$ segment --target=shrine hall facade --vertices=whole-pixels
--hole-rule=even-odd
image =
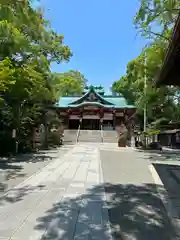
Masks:
[[[102,129],[113,130],[119,125],[123,123],[127,126],[133,122],[136,109],[133,105],[129,105],[126,100],[122,95],[114,96],[116,95],[109,95],[105,94],[104,89],[101,87],[90,86],[85,88],[83,93],[79,96],[67,96],[61,97],[59,101],[56,105],[56,109],[63,123],[65,129],[78,129],[78,128],[86,130],[98,130]]]

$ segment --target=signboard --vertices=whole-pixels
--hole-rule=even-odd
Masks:
[[[71,120],[79,120],[81,118],[77,115],[70,115],[69,118]]]
[[[124,115],[124,113],[122,112],[118,112],[120,113],[116,112],[116,116],[121,117],[125,116]]]
[[[12,138],[16,138],[16,129],[13,129],[12,134]]]
[[[83,115],[83,119],[100,119],[100,116],[98,115]]]
[[[92,110],[92,111],[96,110],[96,112],[99,108],[95,106],[91,105],[90,106],[86,106],[85,105],[84,110]]]
[[[104,120],[113,120],[113,114],[109,113],[105,113],[103,117]]]
[[[46,132],[45,131],[45,127],[42,123],[39,128],[39,132],[42,133]]]
[[[68,114],[65,112],[60,112],[60,116],[66,116]]]

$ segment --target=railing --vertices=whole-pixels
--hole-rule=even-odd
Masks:
[[[80,123],[78,128],[76,140],[76,142],[77,144],[79,140],[80,132],[81,123]]]
[[[102,123],[100,129],[101,137],[101,141],[103,144],[103,127]]]

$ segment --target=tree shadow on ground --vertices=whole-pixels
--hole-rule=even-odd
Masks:
[[[180,216],[180,194],[179,190],[180,184],[180,151],[178,150],[172,150],[174,151],[166,150],[161,151],[163,152],[157,151],[153,153],[150,151],[146,156],[147,159],[150,160],[157,172],[160,178],[163,183],[164,187],[167,192],[167,193],[174,210],[173,212],[175,212],[173,214],[175,218],[179,218]]]
[[[146,155],[146,153],[150,155],[149,156],[148,158],[152,161],[158,161],[156,160],[161,161],[180,161],[180,152],[175,150],[174,151],[162,150],[164,151],[154,150],[137,150],[140,152],[144,152]]]
[[[180,165],[173,164],[157,163],[153,163],[153,165],[155,168],[163,183],[166,190],[175,210],[175,217],[179,218],[180,216],[180,207],[179,209],[180,203],[180,194],[179,190],[180,184]]]
[[[11,158],[6,158],[0,159],[0,202],[4,201],[13,202],[18,201],[23,198],[23,196],[27,194],[29,192],[29,188],[28,186],[22,189],[18,188],[15,190],[16,194],[13,198],[3,197],[4,194],[9,190],[13,191],[13,189],[8,189],[10,188],[8,187],[13,188],[14,186],[13,180],[14,181],[16,182],[16,179],[20,179],[18,182],[22,181],[27,177],[27,173],[24,169],[24,163],[36,163],[41,161],[42,162],[48,161],[53,159],[53,156],[48,155],[40,153],[36,154],[26,154],[18,156]],[[34,168],[36,169],[35,171],[39,169]],[[53,154],[52,152],[51,155]]]
[[[15,164],[11,164],[13,163],[6,161],[8,160],[2,160],[1,158],[0,163],[0,194],[4,193],[7,190],[8,186],[7,181],[11,179],[14,179],[18,177],[24,177],[25,175],[26,174],[22,173],[23,167],[19,165]]]
[[[7,188],[7,184],[1,182],[0,185],[0,193],[4,193]]]
[[[48,151],[48,152],[46,151],[40,151],[40,152],[25,154],[18,155],[7,159],[11,162],[31,162],[33,163],[45,161],[52,160],[57,157],[57,151]],[[49,154],[47,153],[49,152]]]
[[[44,185],[40,185],[33,187],[27,185],[27,186],[20,187],[16,188],[16,187],[10,190],[5,192],[1,197],[0,195],[0,206],[2,205],[11,204],[24,200],[24,198],[36,191],[43,190],[45,186]],[[4,185],[2,186],[3,190],[7,188]],[[1,184],[0,187],[1,189]]]
[[[12,178],[16,178],[18,176],[24,176],[24,174],[21,174],[21,172],[23,168],[23,166],[15,164],[14,165],[11,161],[5,160],[0,160],[0,172],[1,170],[0,174],[7,175],[3,177],[7,178],[5,179],[7,180]]]
[[[52,208],[47,211],[45,215],[37,219],[37,224],[35,229],[39,231],[45,231],[42,240],[75,239],[81,240],[88,239],[102,239],[104,240],[109,239],[108,236],[107,221],[105,215],[106,210],[108,210],[109,218],[111,229],[114,239],[126,240],[161,240],[175,240],[177,236],[158,195],[156,189],[156,185],[152,184],[138,185],[126,185],[105,183],[87,190],[87,193],[76,197],[64,198],[60,201],[52,206]],[[102,204],[103,202],[103,194],[105,188],[107,201],[107,205]],[[165,193],[161,188],[161,195]]]
[[[153,184],[149,184],[140,186],[130,185],[116,185],[112,186],[110,184],[105,187],[108,197],[109,214],[115,239],[119,239],[120,236],[116,230],[116,225],[118,222],[123,232],[124,239],[133,239],[141,240],[160,239],[165,239],[163,240],[175,239],[175,233],[167,215],[166,211],[158,194],[157,195],[157,186]],[[159,185],[158,190],[161,190],[161,195],[165,195],[164,188],[163,190]]]
[[[3,175],[3,174],[6,176],[2,176],[2,177],[6,178],[4,180],[14,179],[17,177],[21,177],[26,176],[22,173],[21,173],[23,169],[23,163],[33,163],[44,162],[52,160],[55,158],[57,158],[57,151],[47,151],[49,152],[43,151],[45,152],[41,151],[40,152],[28,154],[23,154],[12,157],[4,158],[0,158],[0,175]],[[21,164],[22,162],[22,166]],[[1,180],[1,176],[0,177]]]
[[[36,163],[43,162],[47,162],[52,160],[58,157],[64,156],[64,154],[68,151],[68,147],[67,149],[64,149],[59,152],[59,149],[55,149],[46,151],[41,150],[41,151],[35,153],[18,155],[13,157],[5,158],[0,158],[0,203],[1,205],[7,203],[5,202],[12,203],[23,200],[25,196],[35,191],[35,190],[39,190],[44,189],[45,186],[41,185],[32,188],[31,186],[15,187],[16,185],[24,180],[29,176],[37,172],[40,168],[45,166],[46,164],[40,165],[42,164],[38,164],[34,168],[33,166],[32,170],[29,175],[28,164],[31,163],[36,164]],[[19,180],[14,184],[18,178]]]
[[[153,163],[153,165],[158,173],[158,174],[163,182],[164,184],[165,185],[166,185],[165,183],[171,178],[173,179],[174,184],[176,184],[179,188],[180,182],[180,165],[173,164],[157,163]]]

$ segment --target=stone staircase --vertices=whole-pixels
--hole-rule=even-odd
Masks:
[[[78,130],[64,130],[64,142],[63,140],[64,144],[75,144],[76,142],[77,134]]]
[[[112,130],[107,131],[109,130],[104,130],[103,133],[103,142],[106,143],[117,143],[118,139],[117,141],[117,136],[116,131]]]
[[[98,143],[102,142],[101,135],[101,131],[99,130],[80,130],[80,132],[78,142],[100,142]]]
[[[79,135],[78,142],[94,142],[101,143],[102,141],[101,131],[99,130],[80,130]],[[74,144],[76,143],[78,130],[64,130],[64,144]],[[116,132],[112,130],[104,130],[103,133],[103,142],[106,143],[117,143]]]

